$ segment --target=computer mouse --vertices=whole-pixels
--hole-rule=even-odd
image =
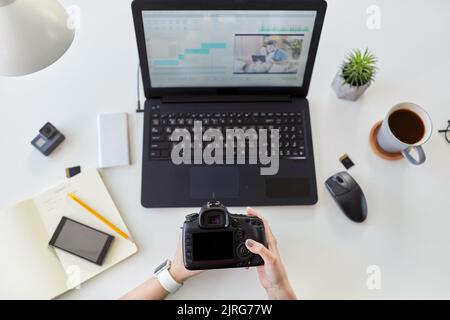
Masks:
[[[366,199],[362,190],[358,184],[348,172],[343,171],[336,174],[326,180],[325,184],[328,190],[334,199],[347,217],[351,220],[358,223],[362,222],[366,219],[368,212]]]

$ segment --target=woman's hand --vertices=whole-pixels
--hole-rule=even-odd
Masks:
[[[268,294],[269,299],[280,300],[296,299],[296,296],[290,284],[279,254],[276,240],[267,221],[257,212],[251,208],[247,208],[247,212],[249,216],[255,216],[259,218],[263,221],[268,248],[267,248],[262,244],[250,239],[246,240],[246,246],[252,253],[260,255],[264,261],[264,265],[256,267],[261,284]]]
[[[128,293],[124,295],[121,299],[128,300],[160,300],[165,298],[169,293],[165,289],[159,282],[159,281],[156,277],[152,277]],[[180,236],[176,253],[171,265],[169,272],[174,279],[177,283],[182,283],[191,277],[201,272],[202,271],[191,271],[187,270],[184,266],[182,254],[182,247],[181,236]]]
[[[182,240],[180,235],[179,239],[177,249],[170,268],[169,271],[173,278],[173,279],[179,283],[183,283],[184,282],[188,279],[202,272],[203,272],[203,270],[195,271],[191,271],[186,269],[184,265],[183,259],[182,246]]]

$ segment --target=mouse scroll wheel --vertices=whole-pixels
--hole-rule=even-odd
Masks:
[[[338,176],[336,178],[335,176],[335,181],[336,181],[340,184],[344,184],[344,179],[343,181],[342,177]]]

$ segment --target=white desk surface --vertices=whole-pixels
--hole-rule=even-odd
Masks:
[[[450,147],[437,131],[450,120],[449,59],[450,43],[448,39],[450,2],[443,0],[404,0],[398,1],[380,0],[376,2],[381,8],[381,30],[369,30],[366,26],[366,8],[375,2],[368,0],[330,0],[309,94],[311,110],[319,199],[318,205],[308,207],[263,207],[257,208],[269,221],[279,241],[279,247],[291,281],[299,297],[306,299],[393,298],[450,298],[450,192]],[[174,253],[184,216],[194,209],[144,209],[140,204],[140,186],[143,115],[134,113],[136,102],[136,67],[138,59],[129,1],[85,0],[63,0],[64,5],[77,4],[81,9],[81,27],[71,48],[61,60],[42,72],[19,78],[0,78],[0,208],[41,191],[64,177],[64,168],[75,165],[97,166],[96,115],[101,112],[129,111],[132,166],[103,170],[102,176],[140,247],[138,254],[62,297],[69,299],[115,299],[150,277],[155,266]],[[378,158],[369,147],[368,134],[373,123],[380,120],[391,106],[401,101],[414,101],[430,111],[435,128],[432,138],[425,146],[428,159],[424,165],[415,167],[405,161],[389,162]],[[209,271],[191,280],[172,299],[262,299],[266,296],[257,279],[256,270],[237,270]],[[380,71],[374,84],[359,101],[354,103],[338,100],[330,86],[338,66],[349,49],[369,47],[379,58]],[[331,175],[343,169],[337,158],[347,152],[357,165],[350,172],[362,186],[368,200],[369,217],[362,225],[353,223],[341,213],[324,187],[324,181]],[[65,144],[47,159],[29,144],[45,121],[53,122],[67,137]],[[368,290],[366,286],[366,267],[374,264],[381,268],[381,290]],[[244,213],[244,208],[232,208],[234,212]]]

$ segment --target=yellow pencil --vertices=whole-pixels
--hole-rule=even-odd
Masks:
[[[93,215],[100,220],[110,228],[126,239],[127,239],[131,238],[125,233],[105,218],[74,195],[75,194],[68,193],[68,197],[69,197]]]

